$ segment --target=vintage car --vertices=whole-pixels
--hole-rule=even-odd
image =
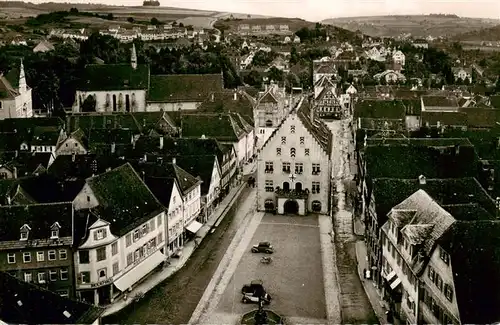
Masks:
[[[259,303],[259,296],[258,296],[251,294],[244,294],[242,298],[242,302],[245,303]],[[268,305],[271,303],[271,296],[267,293],[265,293],[262,297],[263,304]]]
[[[264,288],[262,280],[254,280],[249,284],[243,286],[241,291],[243,296],[241,301],[244,303],[258,303],[260,298],[263,300],[264,304],[269,304],[271,301],[271,297]]]
[[[265,241],[267,242],[260,242],[259,244],[255,245],[252,246],[251,251],[253,253],[261,253],[272,254],[274,251],[274,249],[270,242]]]

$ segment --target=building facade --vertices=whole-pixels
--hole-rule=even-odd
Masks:
[[[21,62],[20,65],[19,70],[13,69],[5,76],[0,73],[0,119],[13,118],[26,118],[33,117],[32,102],[32,89],[27,85],[26,80],[23,62]]]

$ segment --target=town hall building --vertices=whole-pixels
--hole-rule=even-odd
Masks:
[[[310,212],[315,213],[328,214],[330,207],[332,134],[324,122],[316,116],[310,102],[304,97],[270,136],[263,146],[258,156],[257,168],[258,172],[258,183],[257,202],[259,211],[275,212],[279,214],[292,214],[305,215]]]

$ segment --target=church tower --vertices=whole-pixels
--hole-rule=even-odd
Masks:
[[[24,67],[22,59],[21,60],[20,68],[19,83],[19,91],[20,93],[24,93],[27,91],[27,87],[25,75]]]
[[[137,58],[135,44],[133,44],[131,58],[131,65],[133,69],[137,69]]]

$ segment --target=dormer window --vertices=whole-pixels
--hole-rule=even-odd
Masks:
[[[29,231],[32,229],[26,224],[24,224],[20,229],[20,239],[21,241],[25,241],[28,240],[29,235]]]
[[[51,227],[51,234],[50,239],[55,239],[59,238],[59,231],[61,227],[58,222],[55,222]]]
[[[105,228],[102,228],[95,231],[94,232],[94,240],[101,240],[107,237],[107,232]]]

